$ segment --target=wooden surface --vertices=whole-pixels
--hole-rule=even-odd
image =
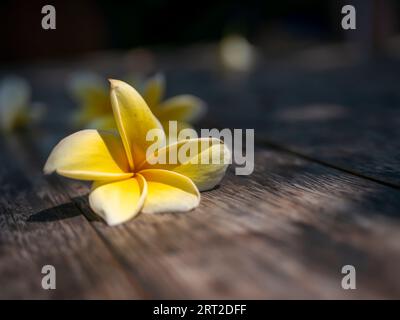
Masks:
[[[118,77],[123,59],[107,56],[65,63],[40,64],[16,69],[32,81],[37,99],[45,101],[49,107],[49,116],[43,125],[33,131],[0,138],[0,298],[308,298],[400,298],[400,203],[399,148],[400,94],[398,88],[399,62],[387,60],[341,66],[322,65],[316,70],[304,63],[265,63],[247,76],[230,75],[221,71],[207,50],[197,65],[180,58],[189,56],[187,52],[156,56],[155,65],[168,73],[168,94],[195,93],[209,102],[209,113],[202,126],[256,128],[257,142],[255,172],[249,176],[236,176],[232,166],[219,188],[203,193],[200,207],[188,213],[143,214],[122,226],[110,228],[92,214],[87,202],[88,184],[55,176],[44,177],[41,170],[50,150],[59,139],[71,132],[66,120],[73,104],[65,91],[65,83],[69,73],[80,68],[96,68],[108,75]],[[57,272],[57,290],[41,289],[41,267],[47,264],[55,265]],[[357,290],[343,290],[341,268],[349,264],[355,266],[357,273]]]

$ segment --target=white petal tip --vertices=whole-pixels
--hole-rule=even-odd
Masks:
[[[112,89],[113,89],[117,88],[119,80],[112,79],[108,79],[108,80],[110,83]]]
[[[47,163],[46,163],[43,169],[43,173],[46,175],[50,175],[51,174],[55,171],[54,168],[53,168]]]
[[[165,209],[161,207],[159,208],[155,207],[150,209],[145,207],[142,209],[142,213],[147,214],[159,214],[167,212],[182,213],[188,212],[192,211],[198,207],[200,203],[200,197],[198,197],[198,201],[190,205],[184,206],[180,205],[180,206],[169,210],[165,210]]]

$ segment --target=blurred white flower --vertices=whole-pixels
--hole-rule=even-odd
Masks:
[[[37,121],[42,117],[44,110],[44,106],[41,104],[31,102],[31,88],[28,82],[22,78],[15,76],[9,76],[0,81],[0,131],[4,132],[8,132],[25,127],[32,121]]]
[[[241,72],[250,71],[254,65],[256,56],[256,51],[254,46],[248,42],[248,40],[242,36],[238,35],[229,35],[222,39],[220,46],[220,55],[222,63],[227,69],[234,71],[239,71]]]

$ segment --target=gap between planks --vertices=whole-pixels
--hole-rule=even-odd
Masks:
[[[321,160],[305,154],[288,147],[272,141],[268,139],[263,137],[259,138],[255,138],[256,145],[263,147],[267,147],[283,152],[293,155],[308,161],[314,162],[326,167],[359,177],[394,189],[400,190],[400,185],[369,176],[362,173],[351,170],[344,167],[335,165],[326,161]]]

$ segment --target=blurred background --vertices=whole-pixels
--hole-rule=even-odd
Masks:
[[[166,49],[202,43],[216,42],[225,36],[234,33],[241,34],[258,46],[273,49],[275,53],[282,54],[283,49],[292,50],[294,46],[308,46],[317,42],[342,42],[350,39],[362,42],[365,46],[378,48],[385,45],[383,41],[399,31],[400,0],[356,0],[348,1],[332,0],[320,1],[316,0],[244,1],[212,1],[194,2],[170,0],[125,1],[115,0],[50,1],[34,0],[6,0],[1,2],[0,9],[2,49],[0,55],[1,61],[30,61],[40,59],[76,56],[83,53],[101,50],[124,50],[141,47],[148,47],[154,49]],[[341,7],[346,4],[353,4],[357,9],[357,31],[344,31],[341,27]],[[41,27],[41,9],[46,3],[55,6],[57,14],[57,31],[44,31]]]
[[[95,95],[93,106],[102,105],[110,110],[107,78],[125,79],[137,75],[147,77],[162,71],[166,77],[166,99],[181,94],[193,94],[206,102],[209,111],[195,126],[199,128],[254,128],[257,148],[285,150],[297,155],[289,162],[273,155],[260,166],[256,163],[257,175],[233,178],[228,185],[250,186],[229,191],[239,202],[221,196],[225,189],[205,195],[211,212],[215,201],[217,222],[224,226],[233,215],[230,209],[247,197],[254,205],[251,210],[270,210],[247,218],[247,209],[237,215],[238,227],[230,227],[240,243],[247,242],[242,255],[222,245],[209,265],[209,249],[215,246],[214,237],[194,237],[206,250],[198,259],[190,241],[184,252],[188,259],[181,270],[189,270],[181,288],[190,287],[192,273],[201,275],[198,280],[223,294],[235,287],[243,297],[250,279],[266,287],[277,285],[277,294],[302,296],[308,292],[325,297],[347,297],[339,285],[339,267],[354,258],[361,263],[357,276],[378,293],[399,297],[397,222],[399,201],[397,192],[386,187],[400,188],[400,0],[364,0],[190,1],[158,0],[127,1],[111,0],[50,1],[32,0],[3,0],[0,5],[0,125],[15,105],[40,103],[43,108],[42,118],[28,127],[21,143],[13,137],[3,144],[0,132],[0,161],[7,183],[2,183],[4,193],[12,199],[4,201],[7,209],[15,195],[27,195],[36,201],[23,215],[18,204],[16,211],[23,227],[13,221],[13,206],[4,215],[14,229],[29,230],[27,238],[0,231],[10,244],[22,242],[23,260],[15,270],[17,276],[30,274],[22,266],[34,266],[26,252],[45,252],[33,240],[40,238],[49,243],[46,230],[60,231],[51,224],[43,232],[23,220],[39,207],[44,209],[41,198],[55,198],[54,203],[65,201],[57,196],[47,196],[38,185],[46,185],[42,172],[43,163],[56,143],[65,136],[82,128],[70,124],[74,113],[86,106],[71,93],[71,80],[77,72],[95,73],[101,90],[88,90]],[[159,292],[169,292],[172,283],[162,279],[153,258],[145,263],[143,283],[152,278],[153,283],[169,284]],[[49,3],[56,8],[56,30],[43,30],[41,8]],[[356,30],[342,30],[342,7],[349,4],[356,8]],[[320,163],[355,175],[385,183],[386,188],[373,186],[332,170],[321,169]],[[1,81],[12,74],[26,80],[24,97],[14,83],[2,85]],[[173,246],[165,245],[164,263],[169,266],[180,253]],[[239,278],[228,272],[222,252],[234,257],[232,267],[238,262]],[[121,241],[123,252],[131,253],[148,241]],[[72,194],[80,199],[89,189],[76,185]],[[79,235],[79,243],[91,242],[87,232],[67,232]],[[58,206],[56,216],[68,216],[68,207]],[[150,217],[151,233],[159,243],[158,230]],[[267,229],[258,228],[258,218],[266,219]],[[258,243],[271,243],[272,255]],[[285,255],[295,261],[292,268],[282,259]],[[4,251],[3,257],[14,257],[15,250]],[[28,187],[24,174],[37,181]],[[253,265],[265,268],[264,273],[253,272]],[[6,268],[14,275],[14,263],[9,263]],[[146,226],[139,223],[132,234]],[[142,260],[140,249],[134,259]],[[172,230],[171,236],[186,229]],[[267,260],[258,259],[264,251]],[[285,286],[295,278],[294,286]],[[356,294],[364,295],[365,291],[357,290]],[[59,248],[53,245],[50,254]],[[6,273],[4,279],[14,279]]]
[[[48,117],[44,119],[54,124],[64,119],[61,115],[79,107],[67,89],[72,73],[84,71],[95,72],[105,80],[111,77],[121,79],[131,74],[150,75],[159,72],[165,73],[167,80],[167,97],[182,93],[193,94],[205,100],[209,106],[209,111],[202,124],[206,127],[217,125],[257,129],[260,136],[264,135],[286,143],[288,132],[298,145],[303,137],[307,137],[305,145],[309,145],[311,136],[314,144],[323,147],[333,143],[349,141],[347,154],[359,137],[350,132],[334,141],[330,132],[340,127],[345,131],[350,127],[359,131],[374,130],[390,121],[398,121],[398,116],[393,114],[400,103],[399,85],[400,63],[400,0],[335,0],[225,1],[195,2],[166,0],[126,1],[87,0],[75,1],[7,0],[0,3],[1,38],[0,63],[0,77],[15,74],[26,78],[32,87],[33,100],[47,104]],[[42,6],[52,4],[56,9],[56,30],[42,30]],[[356,8],[356,30],[342,30],[342,7],[349,4]],[[376,115],[385,109],[385,119]],[[359,121],[359,114],[363,114],[363,121]],[[342,157],[344,150],[337,154]]]

